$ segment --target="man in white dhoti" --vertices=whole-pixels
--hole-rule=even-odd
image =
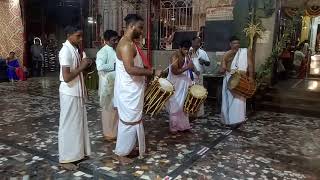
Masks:
[[[81,59],[80,55],[77,48],[80,44],[82,40],[82,31],[77,28],[68,26],[66,29],[67,35],[67,39],[59,53],[60,69],[60,80],[61,82],[59,90],[60,98],[60,114],[58,138],[59,154],[59,161],[63,167],[73,170],[77,168],[74,163],[91,154],[88,130],[87,119],[87,114],[85,105],[86,93],[82,71],[90,65],[91,61],[85,58]]]
[[[200,48],[201,46],[201,38],[199,37],[194,37],[192,41],[192,46],[190,49],[192,60],[193,63],[196,69],[200,74],[201,75],[197,75],[194,73],[195,78],[195,82],[201,85],[203,85],[203,73],[205,73],[205,66],[210,66],[210,60],[207,54],[204,50]],[[198,117],[200,117],[204,116],[204,105],[203,103],[200,107],[199,111],[197,114]]]
[[[110,140],[110,141],[115,139],[117,135],[118,121],[118,113],[114,106],[113,100],[114,90],[115,71],[116,55],[115,49],[118,43],[118,35],[116,31],[111,30],[107,30],[104,34],[105,45],[102,49],[98,51],[97,56],[96,63],[99,76],[99,87],[100,105],[102,108],[102,115],[101,122],[102,120],[103,133],[105,140]]]
[[[251,52],[245,48],[240,48],[240,40],[236,37],[232,37],[230,40],[230,45],[231,49],[225,54],[223,58],[221,70],[226,74],[223,81],[222,96],[222,108],[221,106],[223,124],[224,123],[234,128],[238,126],[246,120],[246,98],[232,93],[228,89],[227,85],[233,71],[240,71],[240,73],[248,74],[251,82],[254,82],[253,76],[254,72],[254,68],[252,56]]]
[[[152,76],[155,72],[144,68],[144,64],[138,51],[135,45],[134,40],[140,37],[143,32],[144,23],[142,18],[136,14],[130,14],[125,18],[126,26],[126,32],[119,42],[116,51],[117,58],[116,61],[116,74],[114,91],[115,99],[115,106],[117,107],[119,115],[118,136],[115,150],[116,158],[123,164],[127,164],[133,161],[127,157],[136,146],[136,140],[138,139],[140,157],[145,153],[145,140],[144,129],[142,119],[142,115],[144,99],[145,80],[145,76]]]
[[[171,59],[171,64],[169,68],[169,73],[167,79],[174,85],[175,89],[175,93],[170,98],[168,103],[169,117],[170,132],[175,135],[179,131],[187,131],[191,129],[189,122],[189,116],[183,110],[184,102],[187,95],[189,86],[192,85],[193,72],[196,72],[197,76],[199,73],[195,68],[189,55],[189,51],[192,43],[188,41],[181,42],[179,50],[175,52]]]

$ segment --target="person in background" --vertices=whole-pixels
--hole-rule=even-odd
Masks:
[[[292,61],[291,50],[290,43],[287,43],[285,48],[283,50],[281,54],[280,53],[280,58],[283,65],[285,69],[285,72],[283,76],[285,76],[282,78],[287,79],[292,68]]]
[[[97,68],[99,76],[99,87],[100,105],[102,108],[102,118],[101,118],[103,130],[104,139],[110,141],[116,139],[117,135],[118,122],[119,118],[118,113],[114,106],[114,88],[115,72],[116,54],[115,50],[119,41],[117,32],[112,30],[106,30],[104,33],[104,42],[105,46],[98,51],[96,60]]]
[[[304,45],[302,42],[297,48],[295,52],[294,53],[294,58],[293,62],[295,73],[298,76],[300,73],[300,68],[301,68],[304,61],[306,57],[306,56],[303,52]]]
[[[50,72],[56,72],[57,68],[58,61],[57,60],[57,55],[58,47],[57,42],[55,38],[54,34],[50,34],[49,36],[49,40],[46,47],[46,52],[45,63],[48,63],[48,67]]]
[[[32,75],[36,77],[39,76],[41,76],[43,68],[43,63],[44,59],[43,54],[43,47],[40,38],[36,38],[34,39],[34,43],[31,47],[32,63]]]
[[[192,61],[197,71],[201,73],[200,74],[199,76],[195,74],[194,73],[195,81],[201,85],[203,85],[203,77],[202,75],[205,71],[205,66],[210,66],[210,60],[207,54],[204,50],[200,48],[201,46],[201,42],[202,42],[200,37],[194,37],[192,40],[192,46],[190,49],[190,50]],[[202,104],[199,111],[197,115],[199,117],[204,116],[204,105]]]
[[[7,74],[9,81],[14,82],[12,81],[17,81],[19,80],[19,76],[18,78],[16,71],[20,66],[19,61],[15,56],[15,52],[11,52],[10,51],[9,56],[6,61],[8,67],[7,68]]]

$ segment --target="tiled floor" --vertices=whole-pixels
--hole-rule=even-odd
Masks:
[[[136,159],[132,165],[122,166],[111,158],[115,144],[103,141],[101,130],[100,109],[97,102],[98,98],[95,91],[90,91],[90,101],[88,105],[88,114],[89,126],[92,148],[94,152],[90,159],[81,163],[79,172],[71,172],[61,169],[58,164],[57,143],[58,119],[59,115],[58,82],[56,78],[37,78],[22,82],[18,82],[14,84],[6,83],[0,83],[0,179],[95,179],[133,179],[137,178],[146,179],[161,179],[166,177],[180,179],[315,179],[320,178],[320,119],[302,116],[264,112],[258,112],[250,117],[246,124],[239,129],[232,131],[221,124],[219,116],[214,114],[214,110],[211,105],[207,104],[205,118],[192,121],[193,133],[184,133],[173,136],[168,133],[168,118],[166,112],[152,118],[145,116],[145,126],[148,154],[142,159]]]

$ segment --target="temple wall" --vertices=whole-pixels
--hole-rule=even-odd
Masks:
[[[9,52],[13,51],[16,53],[17,59],[18,57],[21,63],[23,61],[24,41],[24,37],[23,35],[24,31],[24,27],[22,21],[21,11],[20,7],[19,0],[4,0],[0,1],[0,55],[2,58],[6,58],[8,56]]]

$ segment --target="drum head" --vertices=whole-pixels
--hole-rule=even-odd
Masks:
[[[158,81],[160,85],[161,89],[162,89],[167,92],[171,92],[174,91],[174,87],[171,82],[166,79],[162,78],[159,78]]]
[[[229,89],[233,89],[236,88],[240,81],[241,75],[238,73],[236,73],[232,75],[231,76],[228,82],[228,87]]]
[[[207,91],[203,86],[199,85],[193,85],[192,87],[191,85],[190,91],[191,95],[195,97],[196,98],[202,98],[206,97],[207,93]]]

